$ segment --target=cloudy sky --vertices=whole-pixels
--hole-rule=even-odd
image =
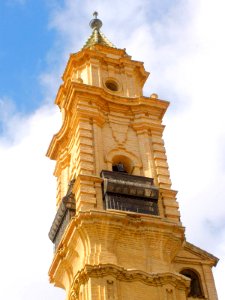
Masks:
[[[49,285],[47,273],[52,257],[52,245],[47,236],[55,211],[55,181],[52,175],[55,163],[44,157],[53,134],[60,128],[60,114],[53,104],[62,73],[70,53],[79,51],[91,32],[88,24],[92,16],[93,10],[97,10],[104,24],[102,30],[107,37],[119,48],[126,48],[128,53],[136,60],[144,61],[146,69],[151,73],[144,90],[146,97],[155,91],[161,99],[169,100],[171,104],[164,121],[166,127],[164,136],[172,180],[174,189],[179,191],[178,196],[183,223],[186,228],[186,236],[189,241],[219,257],[220,261],[214,273],[220,300],[225,298],[224,274],[225,266],[225,211],[224,196],[225,174],[225,98],[224,94],[225,46],[225,35],[224,0],[107,0],[47,0],[0,0],[0,183],[1,210],[0,227],[1,244],[0,251],[0,266],[1,298],[5,300],[54,300],[64,300],[64,292]]]

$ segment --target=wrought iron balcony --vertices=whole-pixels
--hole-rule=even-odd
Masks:
[[[101,173],[101,177],[103,178],[103,196],[105,209],[110,209],[135,212],[154,215],[158,215],[158,189],[153,184],[153,179],[141,176],[129,175],[124,172],[116,172],[103,170]]]
[[[68,224],[69,224],[70,220],[75,214],[76,209],[75,202],[74,193],[73,195],[72,190],[75,180],[72,180],[69,185],[67,193],[65,197],[63,197],[51,227],[49,232],[49,236],[50,240],[54,243],[56,249]]]

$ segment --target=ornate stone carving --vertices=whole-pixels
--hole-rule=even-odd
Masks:
[[[107,280],[107,299],[110,300],[115,300],[115,284],[113,280]]]
[[[61,258],[64,258],[66,256],[68,248],[67,250],[67,246],[66,248],[64,245],[58,249],[57,252]]]
[[[171,288],[166,288],[166,300],[174,300],[174,298],[173,289]]]
[[[69,300],[78,300],[79,298],[79,291],[73,288],[72,287],[70,295]]]
[[[121,145],[125,143],[127,138],[127,133],[130,121],[125,119],[123,118],[117,118],[113,116],[109,116],[109,123],[112,130],[112,134],[116,142]]]
[[[147,273],[140,270],[128,270],[124,268],[115,265],[109,264],[101,264],[99,265],[87,265],[81,270],[77,274],[72,284],[73,297],[75,297],[79,292],[80,286],[84,284],[91,278],[102,278],[108,276],[113,276],[116,280],[130,282],[135,281],[139,281],[147,285],[151,286],[155,286],[171,284],[175,288],[182,290],[187,290],[191,282],[183,276],[177,273],[168,273],[170,272],[162,273]],[[115,300],[115,294],[113,281],[107,279],[107,293],[109,292],[108,300]],[[72,300],[77,298],[70,298]]]

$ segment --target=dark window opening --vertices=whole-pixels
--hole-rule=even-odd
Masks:
[[[107,81],[106,80],[105,84],[108,89],[112,91],[118,91],[118,86],[116,82],[111,80]]]
[[[116,172],[120,172],[127,173],[127,171],[126,171],[123,163],[119,162],[119,163],[112,166],[112,171]]]
[[[197,273],[189,269],[185,269],[180,272],[180,273],[185,276],[191,279],[190,287],[190,291],[188,295],[188,297],[200,298],[204,298],[204,297],[200,281],[199,277]]]

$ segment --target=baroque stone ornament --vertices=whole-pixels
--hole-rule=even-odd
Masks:
[[[69,300],[79,300],[79,291],[78,291],[73,288],[72,289],[70,295]]]
[[[130,121],[128,120],[122,120],[122,123],[120,119],[119,121],[117,116],[117,118],[112,116],[110,116],[109,119],[109,123],[112,130],[112,134],[115,140],[119,145],[123,145],[126,141],[127,137],[127,133]]]
[[[175,287],[181,289],[186,290],[190,283],[190,280],[179,274],[175,274],[167,272],[165,273],[147,273],[140,270],[126,270],[125,268],[119,267],[115,265],[109,264],[101,264],[97,266],[90,265],[86,265],[85,268],[78,272],[77,276],[76,276],[72,285],[73,286],[72,291],[78,291],[80,286],[84,284],[91,278],[101,278],[106,277],[110,275],[117,280],[122,281],[126,281],[130,282],[135,281],[139,281],[147,285],[156,286],[161,285],[165,285],[169,283]]]

